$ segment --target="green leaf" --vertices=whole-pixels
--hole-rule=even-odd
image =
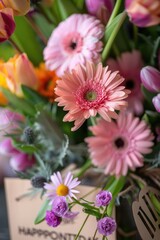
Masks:
[[[92,209],[84,208],[83,211],[84,212],[93,216],[94,216],[99,219],[101,218],[102,214],[96,211],[90,210]]]
[[[82,10],[84,10],[85,6],[85,1],[83,0],[78,0],[78,1],[76,0],[72,0],[73,4],[77,6],[76,7]]]
[[[26,145],[16,141],[14,138],[12,141],[14,147],[19,150],[21,151],[29,154],[34,153],[37,151],[39,150],[35,147],[36,146],[29,144],[31,145]]]
[[[34,116],[36,113],[34,106],[33,106],[25,100],[22,98],[17,97],[16,95],[12,93],[8,90],[4,88],[1,88],[2,91],[6,98],[8,99],[9,103],[10,106],[14,108],[12,109],[19,111],[19,112],[24,114],[25,115]]]
[[[108,189],[107,190],[111,192],[112,192],[112,196],[114,197],[118,195],[118,194],[124,186],[124,185],[126,181],[126,177],[122,176],[121,177],[117,179],[116,177],[115,179]]]
[[[155,95],[156,94],[149,92],[142,84],[141,89],[141,90],[145,98],[150,105],[152,107],[153,107],[152,100]]]
[[[26,19],[27,18],[20,16],[22,17],[15,17],[16,27],[16,29],[14,33],[11,38],[15,41],[22,51],[26,53],[27,54],[29,59],[31,60],[34,65],[38,65],[43,59],[42,53],[43,49],[39,39],[34,31]]]
[[[64,20],[72,14],[75,13],[79,13],[80,11],[71,1],[61,0],[55,0],[54,5],[54,10],[57,15],[59,15],[61,21]]]
[[[115,28],[118,26],[119,22],[124,14],[123,12],[121,13],[114,18],[113,21],[109,24],[110,25],[106,27],[104,35],[104,43],[106,43],[110,37]]]
[[[153,52],[151,58],[151,64],[158,68],[158,55],[159,57],[158,53],[159,55],[160,43],[160,38],[159,36],[155,42]]]
[[[51,210],[52,206],[50,205],[49,204],[49,200],[46,200],[42,206],[34,222],[34,224],[38,224],[42,222],[44,220],[46,213],[47,210]]]
[[[41,95],[40,96],[38,92],[24,85],[21,86],[22,90],[22,91],[26,99],[33,104],[41,104],[39,103],[47,104],[48,102],[48,100],[42,96]]]
[[[11,57],[13,57],[15,53],[15,49],[9,44],[7,43],[9,42],[3,42],[5,43],[1,43],[0,46],[0,58],[4,60],[5,61],[6,61]]]

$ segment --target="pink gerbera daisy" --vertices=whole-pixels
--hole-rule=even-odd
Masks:
[[[51,201],[52,204],[56,196],[63,196],[67,198],[68,197],[71,201],[73,196],[75,198],[77,197],[73,194],[75,193],[79,193],[79,191],[74,189],[76,187],[80,184],[80,181],[78,181],[78,178],[73,179],[73,176],[70,171],[65,178],[63,182],[63,180],[60,172],[59,172],[52,174],[51,179],[52,183],[45,183],[44,187],[47,191],[46,195]]]
[[[57,104],[60,106],[64,106],[64,110],[70,111],[64,117],[63,121],[75,121],[74,126],[71,130],[74,131],[78,129],[84,122],[87,119],[91,116],[95,117],[98,112],[106,121],[111,121],[111,118],[117,118],[117,114],[114,110],[121,110],[121,108],[127,105],[127,102],[123,100],[129,95],[130,91],[125,89],[125,87],[120,85],[125,79],[119,75],[117,71],[115,72],[108,71],[108,67],[103,68],[101,63],[95,66],[92,62],[87,62],[86,66],[82,65],[77,65],[75,69],[70,72],[65,72],[61,80],[57,81],[57,86],[55,89],[56,96],[60,96],[54,100],[60,103]]]
[[[131,113],[126,114],[121,112],[116,122],[107,122],[103,119],[99,119],[97,125],[90,127],[90,129],[95,136],[89,137],[85,139],[89,146],[89,150],[93,164],[100,167],[105,168],[105,174],[109,174],[119,176],[126,175],[129,169],[133,170],[137,167],[143,166],[143,154],[147,154],[151,152],[151,148],[153,145],[152,141],[154,137],[146,123],[142,121],[137,117],[133,117]]]
[[[55,28],[53,32],[44,51],[44,58],[46,62],[46,66],[51,70],[56,70],[57,76],[62,76],[65,70],[69,70],[73,69],[76,64],[80,63],[85,64],[86,60],[90,60],[97,63],[100,59],[100,53],[102,49],[102,42],[99,40],[103,37],[104,31],[104,27],[99,20],[92,16],[85,14],[73,14],[64,21],[60,23],[56,29]]]
[[[117,58],[117,60],[111,59],[107,60],[107,64],[112,71],[118,70],[120,73],[125,79],[124,83],[126,87],[127,88],[131,90],[131,93],[128,98],[128,110],[135,113],[139,115],[143,112],[143,96],[141,90],[141,84],[140,73],[142,66],[143,68],[143,63],[141,55],[139,51],[135,50],[132,52],[126,52],[122,53],[120,57]]]

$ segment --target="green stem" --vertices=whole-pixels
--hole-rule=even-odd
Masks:
[[[96,125],[96,119],[93,117],[90,118],[90,119],[93,126]]]
[[[109,39],[108,40],[107,44],[106,44],[104,49],[102,53],[102,61],[104,62],[108,56],[109,53],[111,49],[113,43],[123,23],[126,17],[126,13],[125,10],[122,14],[121,18],[119,22],[114,29]]]
[[[74,240],[77,240],[84,226],[88,219],[90,215],[88,214],[83,223],[79,231]]]
[[[32,17],[30,15],[26,15],[26,18],[29,23],[33,29],[37,34],[44,44],[47,45],[48,40],[47,39],[45,35],[43,34],[41,30],[34,21]]]
[[[91,166],[92,165],[91,160],[90,160],[86,161],[86,162],[81,168],[77,174],[75,174],[75,177],[81,177]]]
[[[97,230],[96,228],[93,238],[93,240],[96,238]]]
[[[113,20],[115,18],[119,11],[122,1],[123,0],[117,0],[114,8],[111,15],[107,24],[107,28]]]
[[[22,51],[15,41],[11,38],[8,39],[8,40],[10,43],[20,55],[21,54],[24,53]]]

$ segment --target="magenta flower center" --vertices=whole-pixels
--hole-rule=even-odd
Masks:
[[[65,36],[62,42],[63,47],[65,51],[65,52],[70,53],[75,52],[73,53],[77,52],[80,52],[82,48],[83,42],[83,40],[80,34],[76,32],[72,32]]]
[[[92,108],[97,109],[101,106],[103,105],[107,98],[106,93],[103,87],[99,83],[91,82],[87,81],[85,85],[86,86],[80,86],[76,92],[75,95],[76,99],[76,103],[78,104],[80,108],[86,110]]]

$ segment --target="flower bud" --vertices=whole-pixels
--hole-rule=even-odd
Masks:
[[[11,8],[5,8],[0,10],[0,42],[3,42],[9,39],[10,35],[11,36],[15,29],[15,24],[13,16],[13,12]]]
[[[6,8],[7,7],[12,8],[14,12],[14,15],[25,15],[30,9],[30,0],[3,0],[3,2]]]
[[[43,188],[44,187],[44,183],[47,182],[46,178],[42,176],[35,176],[31,178],[31,183],[33,187],[38,188]]]
[[[100,19],[103,23],[107,23],[108,20],[111,13],[113,9],[113,5],[114,1],[112,0],[98,0],[100,1],[94,0],[86,0],[85,3],[86,1],[86,6],[89,13],[95,16]]]
[[[156,95],[152,100],[152,102],[156,110],[156,111],[160,113],[160,92],[158,95],[157,93],[157,97]]]
[[[30,168],[34,165],[35,161],[35,158],[34,157],[24,153],[19,152],[19,153],[14,155],[10,160],[10,164],[12,168],[16,171],[24,171],[28,168]]]
[[[32,128],[31,127],[26,127],[24,130],[23,134],[24,136],[24,140],[27,142],[25,143],[32,144],[33,144],[35,139],[35,136]]]
[[[146,27],[156,25],[160,23],[160,1],[158,0],[126,0],[125,3],[126,10],[129,16],[131,22],[136,25],[140,27]]]
[[[157,69],[150,66],[147,66],[143,68],[142,69],[140,74],[142,83],[146,89],[152,92],[160,92],[160,71],[157,70]]]
[[[25,53],[22,53],[24,54],[14,56],[13,58],[9,59],[9,61],[4,64],[6,76],[6,79],[9,90],[15,94],[20,97],[24,96],[23,95],[21,88],[21,86],[22,84],[34,89],[36,89],[37,88],[38,80],[35,73],[34,68],[32,64]]]

